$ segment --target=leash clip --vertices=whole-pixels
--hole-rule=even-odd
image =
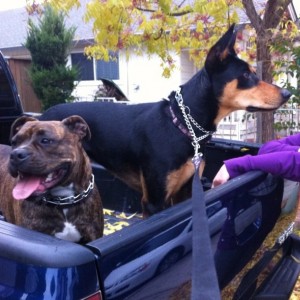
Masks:
[[[200,165],[203,154],[202,152],[198,152],[196,153],[195,151],[194,157],[193,155],[192,161],[196,170],[198,170],[198,169]]]
[[[199,151],[199,150],[201,147],[197,140],[198,139],[194,139],[194,141],[192,141],[192,145],[194,148],[195,153],[194,156],[201,155],[201,156],[204,155],[200,152]]]
[[[194,148],[195,153],[194,156],[197,156],[199,152],[200,147],[199,142],[198,144],[195,138],[193,142],[192,140],[192,145]]]
[[[195,141],[193,141],[192,144],[194,148],[195,153],[194,154],[193,159],[192,157],[192,161],[196,169],[198,169],[201,162],[201,157],[202,159],[203,153],[201,152],[199,152],[200,147],[199,143],[198,143]]]

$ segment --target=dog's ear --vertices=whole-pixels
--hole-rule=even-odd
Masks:
[[[10,140],[11,140],[13,136],[17,133],[26,122],[33,121],[38,121],[37,119],[32,117],[27,116],[23,116],[14,121],[14,122],[11,127],[10,136]]]
[[[233,29],[235,29],[235,24],[232,24],[228,30],[219,40],[209,51],[205,62],[205,67],[206,71],[210,74],[224,63],[229,55],[236,55],[236,53],[234,47],[236,39],[237,32]]]
[[[80,137],[80,140],[84,139],[84,138],[88,140],[91,138],[91,133],[88,125],[85,121],[84,119],[79,116],[75,115],[74,115],[62,120],[62,123],[72,132],[76,134]]]

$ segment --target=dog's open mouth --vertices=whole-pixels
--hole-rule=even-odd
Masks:
[[[20,173],[18,177],[17,182],[13,190],[13,197],[17,200],[23,200],[27,198],[32,195],[40,195],[46,192],[50,188],[55,186],[65,177],[67,170],[66,168],[61,168],[46,175],[35,175]]]

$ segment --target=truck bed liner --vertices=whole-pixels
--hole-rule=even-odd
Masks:
[[[266,279],[262,285],[254,299],[289,299],[291,293],[300,273],[300,239],[297,235],[293,235],[284,242],[283,249],[283,256],[277,264],[274,269]]]
[[[293,222],[289,227],[280,237],[271,249],[265,252],[261,258],[244,276],[233,298],[235,300],[240,300],[257,299],[261,300],[266,299],[289,299],[300,273],[300,237],[291,233],[293,230]],[[263,279],[262,283],[259,282]]]

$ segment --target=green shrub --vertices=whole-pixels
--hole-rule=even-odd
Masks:
[[[71,94],[75,87],[75,81],[79,72],[76,68],[67,66],[67,61],[75,34],[76,27],[66,28],[65,23],[65,15],[61,12],[56,11],[47,5],[42,16],[39,19],[37,25],[31,18],[28,23],[29,27],[27,38],[24,46],[30,51],[32,59],[32,64],[29,71],[29,75],[32,81],[33,88],[37,96],[41,101],[44,110],[58,103],[70,102],[74,99]]]

